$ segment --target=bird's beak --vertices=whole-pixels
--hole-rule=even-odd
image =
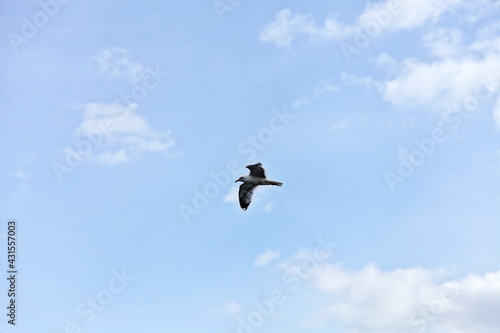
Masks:
[[[239,179],[238,179],[234,181],[236,182],[235,183],[239,181]]]

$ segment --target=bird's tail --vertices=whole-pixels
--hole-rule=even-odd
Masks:
[[[268,179],[268,184],[271,185],[280,186],[280,188],[283,184],[283,183],[275,181],[269,180]]]

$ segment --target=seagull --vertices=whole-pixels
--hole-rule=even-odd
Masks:
[[[241,181],[242,183],[239,188],[239,200],[240,206],[243,211],[246,211],[251,202],[252,197],[254,188],[259,185],[273,185],[282,187],[283,183],[266,179],[265,171],[260,162],[253,165],[249,165],[245,166],[250,170],[250,175],[245,175],[237,179],[235,182]]]

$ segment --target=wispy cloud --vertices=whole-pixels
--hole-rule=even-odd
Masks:
[[[486,56],[480,59],[474,59],[469,57],[457,58],[445,58],[432,62],[426,62],[410,59],[402,61],[402,68],[395,77],[382,83],[381,94],[386,101],[398,107],[407,108],[416,108],[423,107],[447,113],[449,109],[456,107],[457,103],[463,102],[466,97],[474,95],[476,90],[483,89],[483,96],[496,89],[497,77],[493,77],[500,65],[500,54]]]
[[[445,57],[449,57],[458,55],[463,49],[462,41],[463,37],[462,31],[457,28],[437,28],[424,35],[423,39],[423,43],[431,52],[434,56],[442,58]]]
[[[331,94],[337,93],[340,91],[340,87],[331,82],[331,79],[327,79],[316,83],[312,86],[310,94],[307,96],[301,97],[295,100],[291,104],[292,108],[299,108],[304,106],[312,102],[319,100],[323,97],[327,96]]]
[[[339,15],[333,14],[324,20],[323,24],[318,24],[312,15],[300,13],[294,13],[289,9],[285,9],[277,13],[275,19],[263,28],[260,34],[260,41],[264,43],[272,43],[279,47],[290,47],[294,41],[303,38],[312,43],[337,41],[354,36],[362,31],[368,34],[378,34],[383,30],[387,32],[394,32],[418,27],[427,23],[436,23],[445,12],[461,9],[471,17],[475,18],[481,14],[485,4],[489,4],[489,1],[483,1],[474,5],[464,0],[426,0],[418,1],[394,0],[386,0],[378,2],[369,2],[362,13],[350,23],[343,23],[338,19]]]
[[[311,15],[296,13],[295,14],[289,9],[285,9],[276,14],[275,20],[267,25],[260,33],[260,41],[264,43],[272,43],[279,47],[289,47],[297,39],[304,36],[312,41],[321,41],[330,40],[343,37],[349,34],[349,28],[342,25],[334,18],[326,20],[323,27],[318,27]]]
[[[481,275],[473,274],[460,278],[451,278],[453,271],[445,268],[429,269],[418,267],[384,270],[373,264],[369,264],[357,270],[350,270],[337,263],[319,262],[305,272],[303,268],[313,252],[311,248],[304,248],[286,260],[278,264],[279,268],[285,272],[298,275],[302,266],[302,275],[307,276],[310,282],[306,285],[309,290],[310,307],[314,307],[314,299],[318,300],[317,307],[321,309],[305,315],[301,321],[301,326],[306,329],[315,329],[328,330],[341,324],[346,332],[360,333],[377,332],[409,332],[426,330],[440,332],[473,333],[480,326],[482,332],[494,332],[500,324],[500,319],[495,315],[500,309],[500,271]]]
[[[273,261],[279,258],[281,255],[279,251],[273,250],[270,248],[266,248],[262,253],[257,256],[253,263],[254,268],[255,267],[262,267],[266,266]]]
[[[230,316],[236,316],[242,313],[243,309],[241,305],[238,303],[234,301],[229,301],[224,304],[224,313]]]
[[[89,138],[93,142],[99,141],[98,144],[100,151],[95,155],[94,159],[101,164],[112,165],[129,161],[135,158],[142,152],[156,152],[171,155],[173,154],[171,150],[175,142],[168,131],[160,132],[151,128],[144,116],[141,115],[136,112],[137,104],[125,105],[117,103],[88,103],[84,107],[83,121],[75,132],[77,136],[83,136]]]
[[[369,265],[357,271],[350,271],[337,264],[323,264],[315,271],[313,280],[315,288],[320,293],[331,296],[331,304],[321,310],[311,314],[303,320],[302,325],[309,328],[319,328],[328,327],[332,320],[343,323],[351,332],[397,331],[422,331],[426,329],[462,333],[469,333],[474,331],[473,327],[482,327],[482,332],[493,332],[500,324],[500,320],[494,314],[500,310],[500,271],[481,275],[473,274],[460,279],[447,279],[448,272],[442,269],[432,270],[421,268],[412,268],[384,271],[373,265]]]
[[[440,271],[429,271],[421,268],[401,269],[390,271],[382,271],[374,265],[369,265],[358,271],[349,271],[337,264],[324,264],[315,271],[313,282],[319,292],[332,295],[332,301],[329,306],[308,316],[302,323],[304,327],[324,327],[328,326],[329,321],[335,318],[350,327],[355,325],[359,327],[359,332],[386,330],[404,330],[408,324],[408,318],[412,311],[432,299],[433,295],[438,295],[439,286],[432,281],[444,273]]]
[[[97,66],[98,72],[113,79],[118,79],[130,81],[132,83],[136,83],[140,81],[146,72],[146,68],[141,62],[133,61],[131,55],[127,49],[116,47],[109,47],[102,50],[93,58],[93,60]]]
[[[393,59],[386,51],[375,58],[375,63],[385,72],[386,78],[378,79],[369,75],[360,77],[346,73],[342,73],[342,78],[345,84],[351,84],[363,86],[369,89],[375,88],[385,101],[398,108],[428,110],[444,115],[462,107],[474,109],[487,98],[492,96],[498,91],[500,76],[498,72],[500,65],[500,47],[498,47],[500,27],[500,23],[494,23],[478,30],[475,38],[468,45],[463,42],[462,32],[456,28],[445,28],[439,27],[428,30],[422,37],[423,44],[430,52],[431,57],[427,59],[408,58],[400,60]],[[497,118],[495,108],[493,114],[495,122]]]

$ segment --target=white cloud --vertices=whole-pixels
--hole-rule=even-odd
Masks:
[[[500,20],[497,20],[482,28],[477,31],[477,38],[475,42],[471,45],[470,50],[482,53],[489,53],[491,52],[496,53],[500,53]]]
[[[462,15],[469,25],[471,25],[482,19],[486,17],[498,17],[498,11],[500,8],[500,2],[493,0],[478,0],[474,1],[464,1]]]
[[[224,304],[224,313],[231,316],[236,316],[242,313],[243,309],[242,306],[238,303],[233,301],[229,301]]]
[[[286,261],[281,262],[276,266],[285,272],[294,274],[308,281],[303,287],[308,296],[307,309],[312,309],[301,318],[301,327],[328,332],[334,329],[352,333],[418,332],[487,333],[496,333],[500,324],[500,318],[497,314],[500,310],[500,271],[483,274],[471,274],[461,277],[451,277],[457,273],[445,268],[431,269],[416,267],[384,270],[373,264],[354,270],[349,270],[342,265],[318,260],[311,267],[314,250],[304,247]]]
[[[314,101],[318,100],[326,95],[339,92],[340,88],[332,83],[328,80],[323,80],[313,85],[312,90],[309,96],[299,98],[292,102],[292,108],[299,108],[304,106]]]
[[[256,267],[262,267],[266,266],[271,262],[274,260],[278,259],[281,255],[279,251],[272,250],[271,248],[266,248],[263,253],[259,254],[255,260],[254,259],[253,266]]]
[[[275,20],[267,25],[260,33],[260,41],[266,43],[273,43],[280,47],[289,47],[293,41],[302,36],[306,36],[312,41],[321,41],[330,40],[345,36],[349,33],[343,25],[338,22],[335,18],[326,19],[323,27],[317,27],[315,21],[308,15],[297,13],[294,15],[290,9],[285,9],[277,13]]]
[[[457,28],[435,27],[436,23],[448,12],[472,22],[489,15],[500,7],[500,3],[487,0],[472,2],[461,0],[427,0],[417,1],[395,0],[368,3],[362,13],[350,23],[341,23],[335,15],[327,18],[319,25],[311,14],[294,13],[289,9],[284,9],[277,14],[275,20],[263,28],[260,35],[260,41],[274,44],[280,47],[289,47],[298,39],[303,38],[311,42],[341,41],[355,38],[362,31],[371,38],[385,32],[393,32],[427,25],[423,38],[423,45],[427,47],[433,57],[430,61],[409,58],[398,61],[385,52],[374,61],[390,74],[387,78],[380,80],[369,76],[359,78],[343,73],[342,77],[345,82],[364,85],[377,88],[385,101],[399,108],[411,108],[431,110],[444,115],[458,108],[469,107],[475,110],[479,105],[473,105],[478,99],[480,104],[487,97],[492,95],[498,87],[500,60],[500,19],[479,29],[475,40],[468,45],[464,45],[462,32]],[[500,121],[500,112],[496,107],[494,115],[495,121]],[[293,106],[299,106],[306,101],[298,100]]]
[[[375,65],[379,68],[383,70],[390,75],[392,75],[397,72],[398,68],[398,61],[389,54],[385,52],[384,52],[380,54],[373,60],[373,61]]]
[[[433,29],[423,37],[424,43],[431,51],[433,58],[429,60],[421,60],[413,58],[409,58],[399,61],[386,53],[381,53],[373,62],[387,73],[387,78],[378,80],[370,76],[360,77],[344,73],[341,76],[345,84],[353,84],[377,89],[385,101],[399,108],[431,110],[445,115],[457,109],[476,110],[498,91],[500,78],[500,46],[500,24],[498,22],[478,31],[476,40],[469,45],[462,45],[462,34],[457,28],[447,29],[441,28]]]
[[[459,104],[463,104],[467,98],[483,98],[497,89],[500,64],[500,54],[487,54],[482,58],[476,59],[471,57],[451,58],[445,58],[430,62],[424,62],[413,59],[409,59],[402,62],[402,67],[395,77],[386,81],[381,84],[381,94],[386,101],[398,107],[409,108],[420,107],[433,108],[445,113],[454,108]]]
[[[443,331],[462,333],[485,332],[498,332],[498,327],[500,327],[500,317],[497,315],[500,310],[500,271],[484,274],[482,275],[472,274],[456,282],[463,290],[456,302],[452,304],[449,311],[443,314],[443,320],[435,325]]]
[[[90,103],[84,106],[84,113],[82,122],[76,131],[76,135],[87,138],[94,146],[91,150],[95,153],[87,158],[94,159],[101,164],[112,165],[130,161],[138,157],[139,153],[148,151],[151,152],[158,152],[171,155],[170,151],[174,145],[174,141],[171,137],[169,132],[158,132],[152,129],[142,115],[136,113],[137,104],[125,105],[117,103],[108,104],[104,103]]]
[[[432,31],[425,35],[423,39],[424,45],[428,47],[433,55],[440,57],[447,57],[457,55],[461,49],[462,33],[459,29],[455,28],[439,28]]]
[[[429,22],[434,24],[447,11],[462,9],[470,14],[478,12],[482,7],[480,3],[474,6],[464,0],[422,0],[418,1],[396,0],[386,0],[378,2],[369,2],[362,13],[352,22],[348,24],[341,23],[335,15],[326,18],[322,25],[318,25],[312,16],[300,13],[294,13],[289,9],[285,9],[277,13],[274,21],[265,26],[260,34],[260,40],[265,43],[272,43],[279,47],[288,47],[297,39],[304,37],[310,42],[318,42],[337,41],[358,35],[362,32],[372,37],[378,35],[384,31],[391,32],[415,28]]]
[[[135,83],[139,82],[142,78],[146,70],[145,66],[138,62],[133,61],[128,50],[124,48],[110,47],[100,51],[98,55],[93,58],[98,67],[98,73],[109,76],[110,78],[126,80]]]
[[[449,271],[442,269],[431,270],[419,267],[384,271],[372,264],[358,270],[351,271],[338,264],[319,263],[316,270],[311,271],[311,289],[316,292],[322,308],[305,316],[301,324],[303,328],[327,330],[342,323],[345,332],[359,333],[388,332],[418,332],[427,331],[460,333],[495,332],[500,325],[500,317],[496,316],[500,308],[500,271],[481,275],[474,274],[458,279],[449,279]],[[324,305],[325,299],[330,299],[329,304]]]
[[[430,27],[423,37],[423,43],[430,51],[432,58],[425,60],[409,58],[398,61],[385,52],[375,58],[375,64],[385,71],[387,78],[377,79],[371,76],[359,77],[345,73],[341,73],[344,83],[364,86],[377,89],[385,101],[399,108],[431,110],[445,115],[459,108],[475,110],[483,105],[485,100],[497,93],[500,77],[500,19],[478,29],[475,40],[466,45],[461,31],[457,28]],[[483,0],[473,4],[460,0],[443,0],[431,3],[429,0],[414,2],[398,0],[389,0],[374,4],[368,4],[363,14],[359,16],[356,22],[366,22],[384,7],[400,3],[399,14],[394,16],[387,28],[395,30],[415,27],[428,21],[435,22],[447,11],[468,12],[472,16],[488,15],[484,8],[498,9],[499,4],[494,5],[491,1]],[[496,122],[500,125],[500,112],[496,106],[493,115]]]
[[[284,9],[277,14],[275,20],[267,25],[260,34],[260,40],[265,43],[274,43],[280,47],[286,47],[290,45],[296,37],[297,34],[302,34],[310,30],[315,30],[314,23],[308,15],[299,14],[292,16],[292,12],[288,9]]]
[[[383,14],[387,15],[391,15],[388,20],[387,30],[394,31],[409,29],[417,27],[429,22],[435,22],[447,11],[453,10],[458,7],[462,6],[468,1],[462,0],[422,0],[418,1],[396,0],[388,0],[374,3],[368,3],[364,12],[358,17],[358,25],[362,27],[375,20],[379,16]]]
[[[313,94],[313,98],[319,98],[323,95],[330,93],[336,93],[339,91],[339,87],[335,85],[327,83],[322,83],[324,84],[320,85],[315,89]]]
[[[330,306],[313,315],[304,321],[304,325],[308,327],[313,319],[317,325],[325,325],[329,319],[335,318],[348,325],[358,325],[367,329],[379,330],[384,329],[403,329],[414,305],[422,299],[430,299],[437,289],[431,284],[437,272],[432,272],[419,268],[383,272],[373,265],[369,265],[359,271],[349,272],[339,265],[325,264],[315,271],[314,284],[319,291],[338,295],[338,301],[333,302]]]

